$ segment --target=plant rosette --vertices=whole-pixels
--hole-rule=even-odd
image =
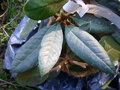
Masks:
[[[120,17],[108,9],[104,7],[90,4],[88,5],[83,4],[83,0],[74,0],[78,3],[72,2],[73,6],[67,7],[70,10],[66,9],[66,6],[62,9],[63,5],[67,2],[67,0],[28,0],[25,5],[24,7],[24,11],[26,15],[32,19],[37,20],[43,20],[48,18],[51,17],[49,21],[45,27],[39,29],[37,33],[28,40],[17,52],[15,58],[12,63],[12,65],[11,72],[18,73],[17,77],[17,81],[20,83],[25,84],[29,86],[34,85],[40,84],[51,77],[53,78],[57,76],[61,70],[62,71],[65,72],[76,77],[84,77],[101,71],[106,73],[109,74],[116,75],[117,73],[116,68],[114,62],[119,62],[120,58],[119,56],[120,52],[120,51],[113,47],[113,45],[109,45],[118,56],[118,58],[114,57],[111,57],[112,52],[112,50],[110,54],[103,43],[105,38],[103,37],[107,36],[111,35],[119,29],[118,24],[110,17],[114,17],[118,19],[116,20],[120,20]],[[113,16],[107,16],[109,17],[100,14],[100,13],[108,11]],[[78,2],[76,1],[82,1],[82,5]],[[69,6],[69,1],[66,5]],[[22,83],[22,80],[25,80],[24,83]],[[98,14],[95,12],[99,11],[99,13]],[[115,44],[118,41],[114,41]],[[105,44],[110,44],[106,42]],[[118,43],[118,48],[120,47]],[[82,11],[79,10],[82,9]],[[82,14],[82,19],[81,17]],[[97,17],[100,16],[102,17]],[[113,23],[115,24],[110,24]],[[29,83],[27,82],[30,81]]]

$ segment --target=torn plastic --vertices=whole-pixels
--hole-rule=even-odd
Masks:
[[[86,14],[89,9],[87,5],[82,1],[84,0],[75,0],[78,4],[82,6],[82,10],[76,12],[78,13],[80,17],[83,17],[85,14],[85,12]]]
[[[16,51],[22,46],[20,45],[22,45],[31,37],[29,35],[22,39],[19,38],[21,38],[20,35],[23,31],[25,26],[29,21],[30,19],[29,18],[25,16],[17,27],[14,32],[11,36],[8,42],[8,46],[5,54],[4,67],[2,68],[9,70],[10,70],[12,61],[13,61]],[[33,34],[36,32],[36,28],[39,26],[36,25],[32,31],[32,35]],[[29,33],[30,35],[30,32]]]
[[[94,75],[91,75],[86,77],[80,78],[76,78],[72,76],[69,76],[68,74],[61,72],[57,77],[51,80],[47,80],[47,81],[40,85],[36,86],[37,89],[42,90],[101,90],[101,87],[106,83],[111,80],[116,79],[114,83],[115,83],[116,87],[113,87],[109,86],[110,89],[108,89],[106,90],[111,90],[112,87],[112,89],[113,90],[120,90],[120,74],[119,74],[116,76],[114,76],[100,72]],[[9,70],[10,70],[12,61],[13,61],[15,55],[17,50],[31,37],[38,31],[38,28],[42,28],[42,27],[46,26],[47,23],[49,19],[43,20],[45,21],[38,22],[32,30],[33,31],[29,32],[29,36],[28,34],[24,39],[20,39],[20,35],[23,29],[22,29],[27,22],[25,22],[30,20],[29,18],[25,16],[15,30],[11,36],[8,42],[8,46],[6,50],[4,64],[4,69]]]
[[[47,19],[43,21],[38,21],[34,26],[33,28],[32,26],[32,29],[26,32],[25,30],[24,32],[24,30],[27,25],[31,20],[31,19],[25,16],[21,21],[19,25],[18,25],[13,33],[10,38],[8,42],[8,46],[5,54],[4,66],[2,67],[5,69],[10,70],[12,61],[13,61],[15,54],[18,49],[31,37],[38,31],[38,28],[43,28],[41,27],[45,26],[49,19]],[[23,35],[20,35],[25,32],[26,33],[26,37],[25,35],[23,39]]]
[[[72,76],[70,76],[64,73],[62,73],[56,78],[52,80],[48,80],[43,84],[37,87],[41,90],[101,90],[101,86],[105,83],[107,83],[105,82],[109,80],[114,76],[109,75],[111,76],[104,74],[106,73],[99,72],[101,73],[97,73],[97,74],[82,78],[76,78]]]
[[[83,0],[70,0],[63,6],[63,10],[67,11],[65,12],[73,13],[77,12],[81,18],[85,15],[85,12],[86,14],[89,9],[85,3],[84,4]],[[79,9],[79,10],[78,11],[78,9]]]
[[[65,10],[67,12],[72,13],[70,12],[74,12],[79,8],[81,7],[76,3],[70,0],[63,6],[63,10]],[[71,6],[72,6],[72,7],[71,8]]]

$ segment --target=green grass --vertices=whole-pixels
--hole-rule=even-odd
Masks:
[[[15,81],[11,79],[10,75],[3,70],[3,62],[5,50],[2,49],[5,48],[6,48],[7,43],[6,43],[13,32],[18,24],[21,20],[23,16],[22,9],[22,8],[24,4],[25,0],[3,0],[2,4],[1,2],[0,5],[0,9],[1,9],[1,6],[2,6],[2,10],[1,10],[0,11],[0,50],[2,50],[2,52],[0,52],[0,90],[31,90],[30,88],[26,87],[19,86],[16,82],[13,82]]]
[[[14,30],[17,25],[20,21],[23,16],[22,9],[23,6],[25,1],[21,0],[5,0],[7,1],[3,0],[5,1],[2,3],[1,2],[1,6],[3,6],[2,12],[0,12],[1,13],[2,13],[0,16],[0,40],[1,38],[0,42],[0,46],[3,45],[4,41],[8,40],[8,39]]]

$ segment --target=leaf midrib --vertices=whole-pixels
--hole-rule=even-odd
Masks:
[[[38,50],[37,49],[41,47],[41,44],[40,44],[42,40],[39,42],[39,44],[36,49],[33,49],[33,52],[30,53],[23,61],[18,64],[17,65],[15,69],[24,62],[25,62],[27,58],[31,56],[33,53],[34,52]],[[46,31],[49,29],[48,27]],[[43,38],[42,36],[41,39]]]
[[[105,65],[114,73],[112,69],[111,69],[107,63],[104,63],[101,58],[99,58],[97,54],[95,54],[96,53],[92,51],[91,48],[87,47],[88,46],[84,43],[85,42],[81,40],[86,47],[96,55],[102,62],[103,63],[105,64],[103,65]],[[78,39],[78,36],[74,33],[68,28],[71,33],[75,36],[76,36],[77,39],[79,40],[80,40],[80,38]]]
[[[52,51],[54,44],[55,43],[51,43],[49,44],[51,47],[49,51],[49,53]],[[56,34],[58,33],[54,33],[54,36],[52,37],[58,36]],[[56,27],[54,31],[57,30],[56,28],[58,28],[58,24]],[[54,42],[56,40],[54,39],[51,41]],[[47,56],[49,60],[50,56],[51,55]],[[47,32],[46,31],[46,33],[47,33]]]

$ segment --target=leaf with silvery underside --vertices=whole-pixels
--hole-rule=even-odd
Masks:
[[[38,67],[34,67],[36,68],[33,68],[27,71],[20,73],[19,72],[16,78],[17,83],[18,83],[23,86],[37,86],[39,84],[43,83],[48,77],[48,75],[44,76],[45,77],[40,78],[39,68]]]
[[[70,26],[69,26],[65,28],[65,35],[67,43],[71,50],[80,58],[89,64],[104,72],[112,74],[116,74],[115,69],[115,67],[108,56],[106,52],[96,39],[87,32],[79,29],[78,27]]]
[[[41,41],[44,35],[49,29],[49,28],[53,26],[48,26],[50,27],[45,27],[40,30],[32,37],[18,50],[14,59],[12,63],[12,66],[11,71],[16,73],[21,72],[23,72],[29,69],[30,69],[36,65],[37,65],[38,61],[38,56],[39,50],[41,46]]]
[[[39,61],[39,65],[40,75],[43,76],[51,70],[57,62],[61,53],[63,40],[63,35],[62,31],[61,26],[57,24],[57,25],[54,26],[47,31],[43,38],[41,43],[41,47],[39,53],[39,59],[38,57]]]
[[[93,15],[87,14],[84,16],[82,17],[84,18],[80,18],[77,16],[72,17],[73,21],[80,27],[80,29],[86,30],[85,31],[97,34],[100,33],[105,33],[106,34],[115,32],[116,29],[117,31],[117,27],[112,24],[104,19],[103,18],[99,18]]]
[[[61,8],[68,0],[28,0],[25,5],[24,7],[24,11],[27,16],[35,20],[42,20],[50,17],[51,16],[55,15]]]
[[[116,61],[120,61],[120,45],[110,36],[104,36],[104,38],[103,36],[99,42],[100,42],[100,43],[106,51],[111,59],[112,60],[114,61],[112,62]]]
[[[20,39],[25,39],[29,34],[35,27],[37,25],[37,21],[31,19],[26,17],[25,16],[20,24],[19,29],[20,27],[22,32],[20,34]]]
[[[120,31],[118,29],[116,32],[112,34],[112,36],[120,45]]]

